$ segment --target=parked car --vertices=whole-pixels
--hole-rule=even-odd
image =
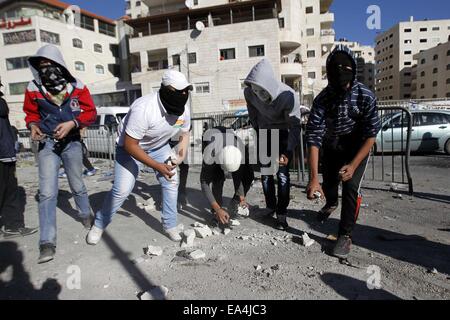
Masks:
[[[431,152],[442,151],[450,155],[450,111],[444,110],[415,110],[411,111],[413,118],[413,126],[411,134],[411,152]],[[406,150],[406,143],[408,119],[404,113],[397,113],[383,118],[382,129],[376,139],[375,152],[400,152]]]
[[[115,141],[117,137],[117,130],[118,126],[127,114],[130,108],[128,107],[102,107],[97,109],[97,118],[94,124],[87,129],[87,136],[84,140],[88,148],[91,153],[108,153],[115,148]]]

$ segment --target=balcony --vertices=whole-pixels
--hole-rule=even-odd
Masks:
[[[324,29],[331,29],[333,25],[334,21],[334,13],[326,12],[328,13],[321,14],[320,17],[321,28]]]
[[[284,29],[280,29],[280,45],[283,50],[292,51],[296,50],[297,49],[301,46],[301,44],[298,33],[295,33],[289,30]]]
[[[286,55],[281,57],[280,72],[282,76],[287,77],[297,77],[302,75],[302,59],[300,55],[298,54],[292,54],[290,55]]]
[[[333,29],[324,29],[326,30],[321,30],[321,42],[325,45],[334,45],[335,41],[335,30]],[[330,49],[329,47],[328,49]]]

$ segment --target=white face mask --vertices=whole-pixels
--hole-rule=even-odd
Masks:
[[[261,101],[266,103],[270,103],[272,99],[269,93],[264,89],[259,86],[252,84],[251,87],[253,92]]]

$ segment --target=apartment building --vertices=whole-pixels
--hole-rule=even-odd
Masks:
[[[450,20],[433,20],[415,21],[412,17],[409,22],[401,22],[377,37],[375,50],[376,72],[375,78],[376,94],[380,100],[388,100],[409,99],[413,98],[413,79],[414,67],[417,63],[416,54],[436,46],[441,43],[449,42],[450,28]]]
[[[450,41],[424,51],[415,55],[414,58],[418,63],[413,72],[413,90],[412,99],[425,99],[450,98]]]
[[[0,44],[3,48],[0,52],[0,75],[4,86],[3,91],[11,110],[10,116],[12,124],[20,128],[24,128],[24,115],[22,109],[25,89],[32,76],[31,72],[28,67],[27,58],[35,53],[42,46],[50,43],[59,47],[72,74],[83,81],[89,88],[97,104],[101,101],[109,101],[115,105],[117,101],[126,100],[124,91],[134,89],[120,81],[121,75],[120,65],[121,59],[121,43],[125,43],[123,35],[121,39],[118,34],[117,22],[81,9],[79,17],[65,11],[69,4],[53,0],[37,0],[35,1],[4,1],[0,3],[0,14],[2,18],[0,24]],[[123,103],[128,105],[128,100]]]
[[[352,42],[345,39],[341,39],[335,42],[336,46],[340,45],[344,45],[350,48],[354,53],[356,58],[357,68],[357,77],[358,81],[364,84],[371,90],[375,92],[375,49],[371,46],[363,45],[357,42]]]
[[[327,56],[334,44],[333,15],[328,12],[333,0],[244,0],[240,1],[220,0],[193,0],[191,8],[186,7],[184,0],[155,0],[139,1],[131,0],[127,2],[127,14],[131,19],[126,21],[134,30],[130,43],[130,58],[132,65],[132,82],[141,86],[143,95],[159,89],[161,77],[165,69],[174,68],[186,74],[194,85],[192,104],[194,113],[214,112],[244,109],[246,106],[243,94],[243,81],[252,67],[264,57],[270,60],[277,75],[280,79],[298,92],[305,101],[310,101],[326,84],[326,78],[323,67]]]

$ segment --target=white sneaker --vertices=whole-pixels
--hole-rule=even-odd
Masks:
[[[89,232],[86,238],[86,242],[90,245],[96,245],[100,240],[102,236],[104,230],[99,228],[98,227],[94,225]]]
[[[181,235],[179,234],[183,231],[184,227],[182,224],[179,225],[173,228],[167,229],[164,230],[165,233],[172,241],[177,242],[181,241],[182,239]]]

